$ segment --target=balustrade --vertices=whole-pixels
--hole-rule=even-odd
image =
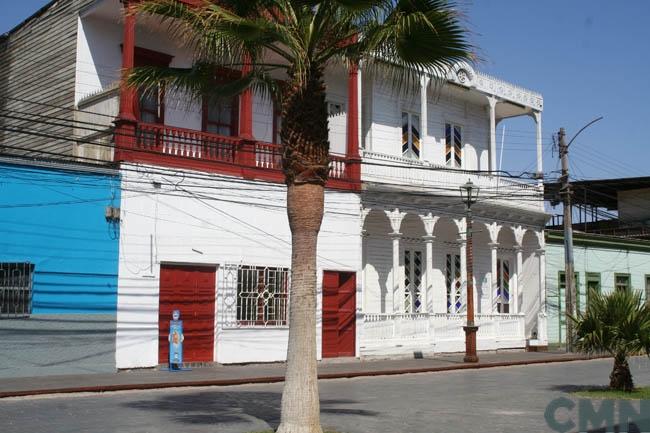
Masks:
[[[135,129],[135,139],[124,139],[128,133],[121,129],[116,130],[116,137],[120,137],[118,148],[123,151],[122,157],[128,160],[152,162],[162,162],[160,159],[171,158],[169,165],[197,165],[199,169],[214,167],[215,171],[223,171],[229,174],[240,170],[249,170],[246,175],[256,178],[277,181],[282,180],[282,155],[281,148],[278,144],[247,140],[237,137],[231,137],[200,131],[164,125],[139,122]],[[360,179],[354,179],[354,173],[348,172],[348,157],[344,155],[335,155],[331,154],[329,166],[329,186],[337,188],[358,189],[360,185]],[[205,165],[204,163],[227,163],[229,167],[221,165],[221,170],[215,166]]]
[[[433,313],[397,314],[369,313],[364,315],[362,341],[362,347],[376,347],[394,345],[399,346],[415,342],[419,342],[424,345],[450,342],[463,343],[465,336],[463,329],[467,317],[463,314]],[[516,347],[525,343],[525,317],[521,314],[476,314],[475,321],[479,327],[478,335],[479,344],[491,348]]]

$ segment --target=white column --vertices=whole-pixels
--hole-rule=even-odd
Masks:
[[[536,135],[537,157],[537,172],[538,178],[540,183],[543,182],[543,158],[542,135],[542,113],[538,111],[534,111],[533,115],[536,125]]]
[[[425,75],[421,77],[420,98],[420,126],[421,148],[421,158],[424,159],[425,155],[424,156],[425,149],[429,149],[426,145],[428,141],[428,130],[427,119],[428,115],[427,96],[427,90],[429,82],[429,77]]]
[[[488,99],[489,125],[490,129],[489,150],[489,155],[490,161],[489,170],[493,172],[497,170],[496,161],[496,111],[495,109],[497,101],[497,98],[490,96],[486,99]]]
[[[401,283],[400,280],[401,277],[399,264],[400,260],[400,249],[399,242],[402,235],[400,232],[401,223],[406,214],[397,208],[392,211],[385,211],[386,215],[388,216],[391,227],[393,231],[389,235],[392,239],[393,256],[392,265],[392,279],[393,287],[388,302],[389,306],[392,306],[392,311],[387,312],[397,313],[402,312],[403,306],[402,297],[399,296]]]
[[[490,281],[491,293],[489,298],[491,303],[490,312],[492,313],[496,312],[496,300],[498,277],[497,277],[499,270],[497,269],[498,251],[498,243],[493,242],[489,244],[491,255],[491,274]]]
[[[515,313],[519,313],[519,296],[521,288],[521,284],[522,278],[521,278],[523,267],[523,250],[521,246],[515,246],[516,262],[516,274],[514,279],[515,285],[512,300],[514,305],[510,312]]]
[[[540,309],[537,316],[537,336],[538,344],[542,346],[548,345],[547,323],[546,304],[546,278],[545,271],[546,273],[545,250],[540,248],[537,252],[539,260],[539,277],[540,291],[539,295],[540,299]]]
[[[546,273],[545,249],[538,249],[537,253],[539,260],[539,290],[540,308],[540,312],[546,314],[546,278],[545,271]]]
[[[403,309],[403,304],[399,296],[400,290],[400,248],[399,243],[401,237],[401,233],[392,233],[389,235],[392,239],[392,278],[393,282],[392,292],[389,301],[389,305],[392,305],[392,313],[400,313]]]
[[[433,312],[433,242],[435,238],[433,235],[434,228],[439,218],[438,216],[433,216],[431,212],[425,215],[420,215],[420,218],[423,223],[426,235],[423,238],[425,245],[425,279],[424,277],[425,286],[422,292],[422,303],[424,307],[420,310],[423,312]]]
[[[425,235],[423,239],[425,243],[425,258],[426,262],[425,273],[425,287],[422,291],[422,301],[423,307],[420,311],[428,313],[433,312],[433,271],[433,242],[436,236]]]

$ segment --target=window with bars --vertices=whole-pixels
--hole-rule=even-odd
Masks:
[[[458,168],[462,168],[462,130],[461,126],[449,123],[445,123],[445,162],[448,167]]]
[[[5,318],[14,318],[27,317],[31,314],[32,306],[32,292],[34,265],[30,263],[0,263],[0,317]]]
[[[416,159],[420,159],[421,150],[420,129],[420,115],[408,112],[402,112],[402,156],[407,158]]]
[[[422,252],[418,250],[404,250],[404,286],[405,290],[404,309],[404,313],[418,313],[422,312],[422,298],[421,294],[422,288],[422,279],[423,269]]]
[[[461,267],[461,260],[460,255],[454,254],[446,254],[446,272],[447,304],[447,309],[450,314],[462,312],[464,306],[462,296]]]
[[[506,314],[510,313],[510,300],[511,296],[510,289],[510,264],[509,260],[497,259],[497,288],[496,301],[497,313]]]
[[[263,327],[276,326],[284,326],[288,324],[288,301],[289,279],[289,268],[284,268],[240,265],[237,272],[237,321],[240,326],[259,326]]]
[[[631,289],[630,280],[630,274],[620,274],[616,273],[614,279],[615,277],[615,290],[620,291],[624,291],[629,290]]]

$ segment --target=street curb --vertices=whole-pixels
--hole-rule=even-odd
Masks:
[[[284,382],[284,376],[269,376],[265,377],[255,377],[231,379],[184,381],[149,383],[140,383],[109,385],[101,385],[55,388],[18,391],[8,391],[0,392],[0,399],[14,397],[36,396],[58,394],[89,393],[98,393],[134,390],[145,390],[188,387],[224,386],[251,384],[262,384]],[[318,374],[319,379],[331,379],[398,375],[452,371],[457,370],[472,370],[489,368],[572,362],[608,358],[609,356],[575,356],[570,357],[515,361],[506,361],[472,364],[468,363],[439,367],[431,367],[366,371],[356,371]]]

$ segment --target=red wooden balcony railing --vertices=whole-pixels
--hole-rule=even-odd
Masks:
[[[138,122],[133,130],[124,126],[117,127],[116,136],[116,160],[147,163],[171,167],[192,169],[244,177],[244,178],[283,182],[281,147],[276,144],[248,140],[237,137],[231,137],[200,131],[164,125]],[[358,159],[350,159],[343,155],[330,155],[330,167],[328,187],[340,189],[351,189],[356,190],[360,188],[360,181],[357,170],[349,170],[350,164],[359,164]]]

